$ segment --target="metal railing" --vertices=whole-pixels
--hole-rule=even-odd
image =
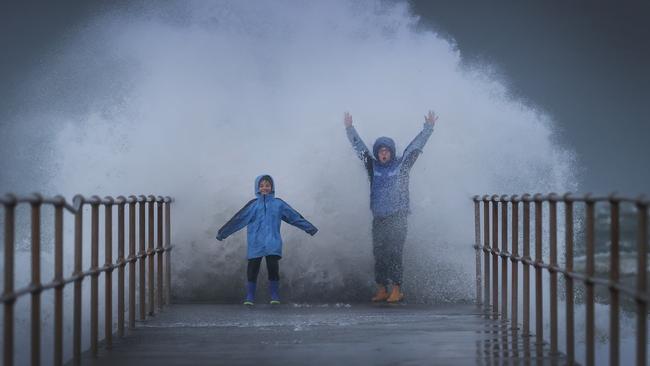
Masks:
[[[562,195],[552,194],[546,195],[474,196],[475,220],[476,277],[477,302],[495,317],[509,321],[513,330],[519,330],[518,297],[519,264],[523,270],[523,305],[522,334],[531,335],[530,314],[530,268],[534,270],[535,282],[535,302],[532,306],[535,316],[534,332],[538,346],[544,343],[544,334],[543,270],[547,270],[550,277],[548,307],[550,315],[550,353],[558,353],[558,274],[563,275],[566,307],[566,353],[569,364],[575,363],[574,285],[577,280],[585,286],[584,303],[586,312],[585,325],[585,358],[587,366],[595,364],[595,286],[602,286],[609,290],[609,364],[618,365],[620,361],[620,340],[619,323],[621,294],[634,300],[636,309],[636,365],[646,365],[647,347],[647,317],[649,293],[647,287],[648,209],[649,201],[643,196],[637,199],[622,198],[614,194],[606,197]],[[626,287],[620,280],[620,203],[627,203],[635,206],[636,224],[636,289]],[[609,204],[610,257],[608,278],[597,277],[595,273],[595,246],[596,240],[595,207],[599,203]],[[585,270],[582,274],[574,270],[574,203],[584,204],[585,214]],[[558,202],[564,205],[565,256],[563,269],[558,263],[557,214]],[[531,203],[534,207],[534,260],[531,256],[530,247],[531,221],[530,217]],[[519,249],[519,212],[522,208],[523,254]],[[543,206],[548,206],[548,232],[543,236]],[[548,264],[543,259],[544,236],[549,243]],[[481,243],[481,201],[483,205],[483,243]],[[508,260],[510,264],[512,282],[508,287]],[[508,221],[510,217],[511,230],[508,236]],[[483,268],[481,268],[481,251],[483,255]],[[499,242],[499,223],[501,227],[501,237]],[[502,263],[499,274],[499,259]],[[508,288],[512,293],[508,299]],[[500,274],[501,284],[497,283]]]
[[[135,328],[136,320],[136,263],[139,263],[140,320],[146,320],[146,305],[150,316],[169,302],[171,294],[170,257],[172,248],[170,239],[171,227],[170,214],[171,198],[158,196],[101,197],[95,196],[87,198],[77,194],[70,205],[62,196],[47,198],[37,194],[21,197],[8,194],[0,197],[0,203],[4,208],[4,287],[1,299],[4,309],[3,364],[9,366],[14,364],[14,304],[19,297],[31,295],[31,365],[39,365],[41,360],[41,292],[54,289],[54,335],[53,364],[63,365],[63,287],[74,282],[73,329],[73,365],[81,364],[82,342],[82,280],[90,275],[91,282],[90,307],[90,349],[93,356],[98,354],[98,307],[99,276],[105,273],[105,319],[104,342],[106,349],[112,346],[113,326],[112,271],[118,269],[117,336],[125,336],[125,322],[131,330]],[[14,289],[16,206],[23,203],[31,205],[31,281],[29,285],[18,290]],[[41,209],[42,205],[52,205],[54,209],[54,279],[48,283],[41,283]],[[70,277],[63,276],[64,208],[74,215],[74,270]],[[84,204],[90,206],[91,263],[89,269],[82,270]],[[99,267],[99,216],[100,206],[104,207],[104,231],[105,263]],[[113,206],[117,207],[117,259],[113,261]],[[128,321],[125,321],[125,268],[128,263]],[[125,257],[125,207],[128,203],[128,256]],[[139,250],[136,254],[136,206],[139,207]],[[154,286],[154,263],[157,259],[157,290]],[[145,283],[146,263],[148,259],[148,287]],[[145,249],[145,232],[148,225],[148,247]],[[154,247],[154,226],[158,228]],[[145,218],[145,205],[150,213]],[[157,204],[157,215],[154,217],[154,208]],[[149,301],[144,300],[148,290]],[[154,289],[157,294],[157,301],[154,295]],[[163,231],[165,241],[163,246]]]

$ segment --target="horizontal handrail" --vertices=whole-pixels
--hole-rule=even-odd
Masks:
[[[65,198],[59,195],[52,197],[45,197],[37,193],[26,195],[15,195],[10,193],[0,196],[0,204],[7,206],[13,206],[21,203],[38,204],[50,204],[56,206],[63,206],[71,213],[77,213],[83,204],[119,205],[128,203],[145,202],[170,203],[174,200],[168,196],[155,196],[151,195],[147,196],[143,195],[138,196],[132,195],[127,197],[121,196],[116,197],[108,196],[101,198],[95,195],[90,197],[86,197],[79,195],[74,196],[72,202],[68,202]]]
[[[588,193],[583,195],[577,196],[570,193],[566,193],[562,195],[552,193],[545,195],[539,193],[533,194],[525,193],[520,195],[499,195],[495,194],[491,195],[476,195],[472,198],[474,202],[486,201],[497,202],[539,202],[541,201],[550,202],[616,202],[637,203],[646,206],[650,205],[650,200],[644,195],[634,198],[626,197],[613,193],[607,196],[596,196]]]
[[[152,251],[147,251],[146,254],[139,255],[115,262],[115,264],[108,266],[104,266],[100,268],[85,271],[71,276],[65,279],[57,281],[51,281],[50,283],[39,285],[30,285],[15,291],[11,294],[2,294],[0,297],[0,302],[4,303],[13,302],[23,295],[34,293],[39,293],[45,290],[61,287],[65,285],[85,278],[92,275],[97,275],[106,272],[111,272],[115,269],[122,267],[129,263],[135,262],[139,259],[143,259],[152,256],[156,253],[161,253],[173,250],[173,246],[169,246],[162,249],[156,249]]]
[[[550,272],[560,273],[570,278],[580,280],[586,283],[591,283],[612,289],[613,288],[625,293],[638,300],[646,303],[650,303],[650,296],[647,294],[637,293],[637,291],[626,286],[623,286],[613,281],[593,276],[584,275],[580,273],[572,271],[569,271],[556,265],[551,265],[542,261],[535,261],[530,257],[516,256],[511,254],[506,251],[502,251],[487,247],[474,245],[473,248],[477,249],[505,258],[509,258],[513,262],[522,263],[533,267],[546,269]]]

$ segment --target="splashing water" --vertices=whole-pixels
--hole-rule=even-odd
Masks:
[[[403,2],[339,1],[325,3],[290,1],[254,3],[233,1],[216,4],[198,1],[115,9],[94,18],[61,41],[42,68],[36,69],[26,88],[38,90],[40,105],[29,116],[29,121],[12,133],[19,138],[37,126],[51,136],[37,153],[48,164],[40,173],[47,185],[37,190],[66,194],[115,194],[149,192],[174,196],[173,225],[174,297],[184,300],[239,301],[245,279],[245,232],[239,233],[220,243],[214,241],[215,230],[251,198],[253,178],[262,173],[272,174],[277,184],[276,193],[321,229],[313,238],[291,227],[282,227],[286,255],[280,264],[283,296],[294,301],[351,301],[368,299],[374,282],[370,231],[369,188],[365,171],[347,141],[342,122],[343,111],[350,111],[361,136],[369,146],[377,136],[393,136],[401,152],[422,127],[423,115],[432,108],[440,117],[432,136],[411,173],[411,214],[405,252],[405,289],[410,301],[463,301],[473,296],[473,194],[488,192],[506,193],[565,191],[576,190],[573,153],[555,144],[551,117],[514,99],[488,66],[463,67],[454,45],[431,32],[417,29],[417,19]]]

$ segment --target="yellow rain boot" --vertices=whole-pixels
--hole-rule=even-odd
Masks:
[[[389,295],[385,286],[383,285],[378,285],[378,289],[375,295],[371,300],[372,302],[376,302],[385,301],[389,296]]]
[[[390,296],[385,300],[389,303],[396,303],[402,300],[404,296],[404,295],[400,290],[400,286],[398,285],[393,285],[392,290]]]

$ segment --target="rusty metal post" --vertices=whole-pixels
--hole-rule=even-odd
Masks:
[[[41,309],[41,277],[40,262],[41,231],[40,212],[42,197],[36,194],[37,198],[31,205],[31,283],[30,285],[34,290],[31,295],[31,364],[34,366],[40,365],[41,344],[40,340],[41,328],[41,319],[40,315]]]
[[[99,249],[99,204],[100,200],[99,197],[93,196],[91,199],[91,269],[91,316],[90,333],[91,353],[95,358],[98,353],[98,271],[97,273],[98,267],[99,257],[98,253]]]
[[[492,256],[492,277],[493,282],[492,287],[492,296],[493,314],[495,317],[498,316],[499,308],[499,303],[498,292],[499,288],[498,279],[498,272],[499,268],[498,263],[498,255],[499,251],[498,238],[498,196],[493,194],[492,199],[492,243],[493,247]]]
[[[60,200],[55,205],[55,211],[54,226],[55,230],[54,237],[54,254],[55,258],[54,275],[54,281],[56,285],[54,289],[54,356],[53,362],[57,366],[63,365],[63,286],[64,288],[63,279],[63,215],[64,201],[63,197],[56,197]]]
[[[610,258],[610,282],[614,284],[619,284],[619,275],[620,271],[619,266],[620,261],[619,256],[619,239],[620,235],[619,214],[619,201],[613,193],[610,197]],[[610,286],[610,352],[609,364],[614,366],[619,365],[619,294],[618,289],[614,286]]]
[[[163,303],[163,251],[162,253],[163,245],[163,202],[161,197],[159,197],[156,203],[157,205],[157,248],[156,252],[157,266],[157,300],[158,310],[162,309]]]
[[[105,305],[104,309],[105,321],[104,333],[105,341],[105,347],[109,350],[112,346],[112,274],[113,270],[110,268],[112,264],[112,211],[113,199],[109,197],[106,197],[105,210],[105,262],[104,267],[106,268],[105,279]]]
[[[523,258],[524,256],[523,268],[523,335],[530,335],[530,267],[529,263],[531,259],[530,254],[530,195],[525,194],[522,196],[523,204]]]
[[[550,293],[549,297],[550,305],[550,352],[554,355],[558,354],[558,333],[557,329],[558,323],[558,312],[557,308],[558,304],[557,293],[557,212],[557,196],[552,193],[549,202],[549,232],[550,254],[549,265],[550,263]]]
[[[475,272],[476,286],[477,286],[476,291],[477,297],[476,302],[479,307],[482,303],[481,282],[480,277],[481,279],[480,250],[480,204],[478,198],[478,196],[474,196],[473,200],[474,202],[475,236],[475,244],[474,244],[476,259],[476,274]]]
[[[490,256],[491,248],[490,244],[489,213],[489,196],[483,196],[484,220],[484,245],[483,243],[484,251],[484,297],[485,295],[484,306],[489,309],[491,303],[490,298]]]
[[[155,199],[153,196],[149,196],[148,201],[148,247],[147,251],[148,265],[148,281],[149,315],[153,315],[155,310],[154,289],[154,260],[155,262],[154,253],[154,209]]]
[[[507,266],[508,258],[504,256],[501,259],[502,266],[501,271],[501,316],[504,320],[508,318],[508,277]],[[507,241],[508,222],[507,224],[508,216],[508,197],[504,195],[500,197],[502,212],[501,216],[502,222],[501,226],[502,230],[501,239],[501,248],[505,255],[508,251]]]
[[[571,365],[575,363],[574,338],[574,301],[573,280],[569,275],[565,275],[566,299],[566,346],[567,364]],[[569,200],[571,195],[567,194],[564,196],[565,208],[565,264],[566,272],[569,273],[573,271],[573,213],[573,202]]]
[[[124,250],[125,242],[124,219],[124,212],[125,198],[121,196],[117,198],[118,200],[118,255],[117,262],[119,263],[118,272],[118,336],[123,338],[124,334],[125,292],[125,262]]]
[[[76,210],[75,217],[75,234],[74,239],[75,243],[74,258],[74,269],[73,276],[75,276],[74,287],[73,336],[73,364],[77,366],[81,364],[81,330],[82,308],[82,259],[83,239],[82,235],[83,229],[83,206],[84,200],[82,196],[75,196],[74,201]]]
[[[586,295],[585,299],[586,305],[586,365],[591,366],[595,364],[595,353],[594,344],[595,340],[594,307],[594,284],[593,279],[595,267],[594,262],[595,232],[595,201],[587,195],[586,202],[586,279],[585,283],[586,289]]]
[[[512,271],[511,312],[511,325],[513,330],[518,328],[518,263],[516,259],[512,258],[511,271]],[[517,257],[519,254],[518,244],[519,240],[518,214],[519,216],[518,198],[516,195],[511,197],[512,207],[511,242],[512,240],[512,253],[513,257]]]
[[[135,234],[136,228],[135,222],[137,199],[135,196],[130,196],[129,209],[129,257],[128,255],[129,263],[129,329],[135,329],[136,307],[135,293],[136,283],[135,277],[136,273],[136,253],[135,246],[136,238]]]
[[[139,284],[140,320],[146,320],[146,297],[145,266],[146,268],[145,233],[146,229],[145,222],[145,213],[146,197],[140,195],[138,199],[139,203],[139,278]]]
[[[171,205],[171,200],[172,199],[168,198],[166,203],[165,220],[165,228],[166,248],[167,250],[165,251],[166,265],[166,303],[170,305],[171,297],[171,236],[171,215],[170,211]]]
[[[7,196],[7,202],[4,206],[5,217],[4,224],[4,276],[3,299],[14,295],[15,234],[15,197],[11,196]],[[3,352],[3,364],[7,366],[13,365],[14,343],[14,313],[15,297],[4,301],[4,311]]]
[[[543,263],[542,252],[542,197],[539,193],[534,196],[535,216],[535,286],[536,302],[535,306],[536,320],[536,326],[535,330],[536,338],[536,342],[538,346],[543,344],[543,300],[542,273],[543,269],[540,265]]]
[[[648,207],[647,202],[643,202],[643,196],[637,203],[638,226],[637,249],[637,293],[645,296],[642,297],[638,296],[636,300],[637,304],[637,325],[636,362],[637,366],[646,365],[647,349],[647,299],[648,292],[647,287],[647,262],[648,240]]]

